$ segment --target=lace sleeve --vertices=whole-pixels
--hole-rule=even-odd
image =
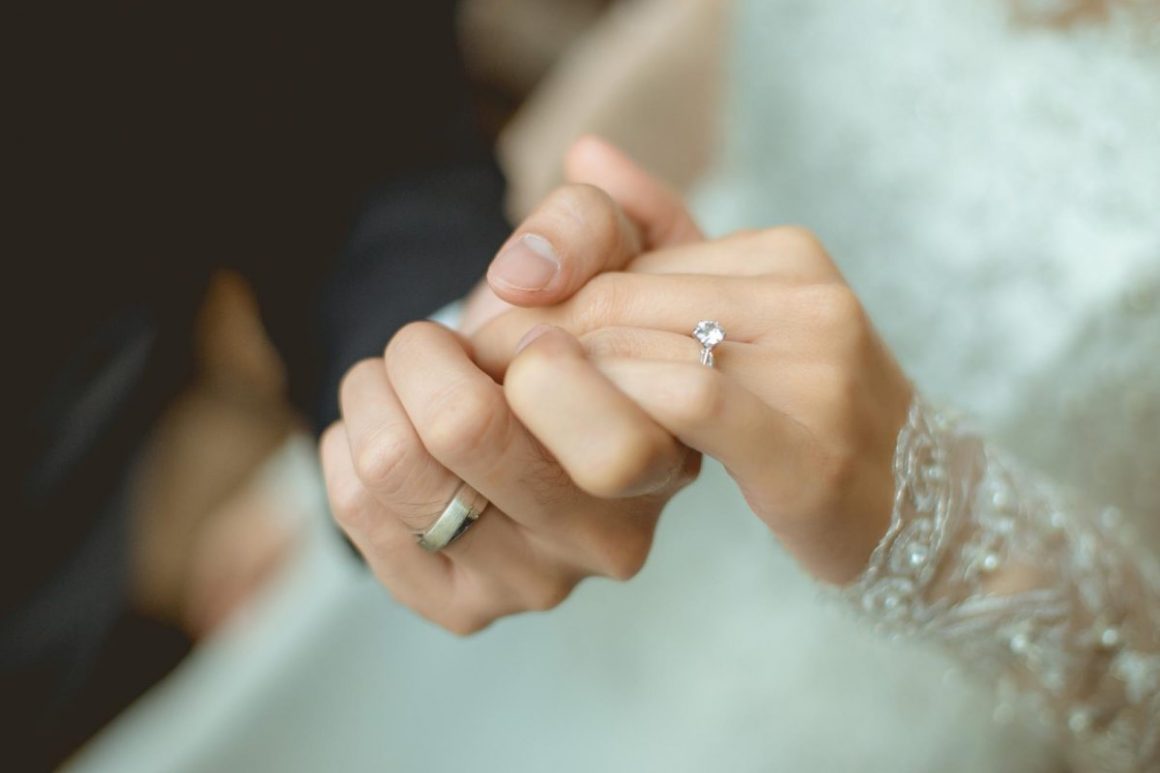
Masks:
[[[1080,770],[1160,770],[1160,577],[1153,559],[1136,553],[1128,528],[1114,508],[1089,508],[1055,484],[1028,471],[916,397],[898,441],[894,460],[895,494],[892,522],[861,577],[841,593],[882,628],[892,633],[918,635],[937,640],[972,669],[995,681],[1004,710],[1034,711],[1058,731]]]

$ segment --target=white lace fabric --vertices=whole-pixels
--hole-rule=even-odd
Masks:
[[[842,593],[885,631],[938,640],[970,669],[996,680],[1005,713],[1032,710],[1059,732],[1080,770],[1144,771],[1160,769],[1160,574],[1152,557],[1135,552],[1131,531],[1114,508],[1092,508],[1055,484],[1026,469],[917,397],[898,441],[894,462],[895,499],[891,524],[860,578]]]

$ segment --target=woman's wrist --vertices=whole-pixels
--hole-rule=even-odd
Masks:
[[[938,641],[972,668],[995,681],[1005,699],[999,713],[1034,713],[1071,741],[1068,746],[1089,761],[1125,770],[1147,769],[1160,761],[1160,608],[1160,579],[1153,559],[1135,553],[1114,508],[1088,507],[1065,489],[1028,470],[916,396],[897,446],[894,462],[895,498],[890,525],[862,575],[841,594],[876,626],[899,635],[918,635]]]

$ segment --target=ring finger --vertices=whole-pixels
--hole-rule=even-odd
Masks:
[[[389,345],[386,359],[388,378],[420,441],[423,451],[510,515],[523,540],[519,556],[550,582],[575,580],[584,573],[608,573],[602,562],[602,546],[608,534],[626,528],[618,511],[578,488],[557,461],[513,413],[502,389],[472,362],[461,338],[444,327],[428,323],[416,323],[401,330]],[[675,446],[670,437],[649,421],[649,426]]]
[[[378,508],[360,508],[365,515],[349,525],[350,535],[373,563],[384,549],[394,558],[405,547],[397,544],[400,523],[410,539],[409,552],[425,552],[416,542],[415,535],[429,528],[452,500],[461,480],[433,457],[425,447],[388,380],[383,360],[370,360],[353,368],[343,384],[341,396],[352,470]],[[496,506],[488,506],[476,525],[441,551],[461,574],[464,570],[475,576],[455,582],[459,594],[477,597],[469,603],[478,606],[489,596],[493,602],[521,604],[523,591],[536,586],[544,570],[537,556],[533,555],[523,531]]]
[[[814,357],[800,355],[792,346],[774,347],[734,342],[727,339],[713,348],[714,368],[726,375],[770,405],[791,413],[801,410],[803,395],[809,397],[814,391],[810,386],[826,379],[824,365],[819,365]],[[678,365],[693,364],[702,367],[699,363],[701,344],[691,336],[643,328],[613,327],[592,331],[579,339],[587,355],[597,365],[606,360],[628,360],[668,362]]]

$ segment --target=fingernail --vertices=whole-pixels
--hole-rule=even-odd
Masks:
[[[516,345],[516,352],[517,354],[542,335],[553,329],[553,326],[542,323],[536,325],[523,336]]]
[[[548,240],[536,234],[525,234],[507,247],[495,258],[489,270],[489,278],[508,288],[519,290],[532,291],[542,290],[548,285],[559,271],[560,263],[555,251]]]

